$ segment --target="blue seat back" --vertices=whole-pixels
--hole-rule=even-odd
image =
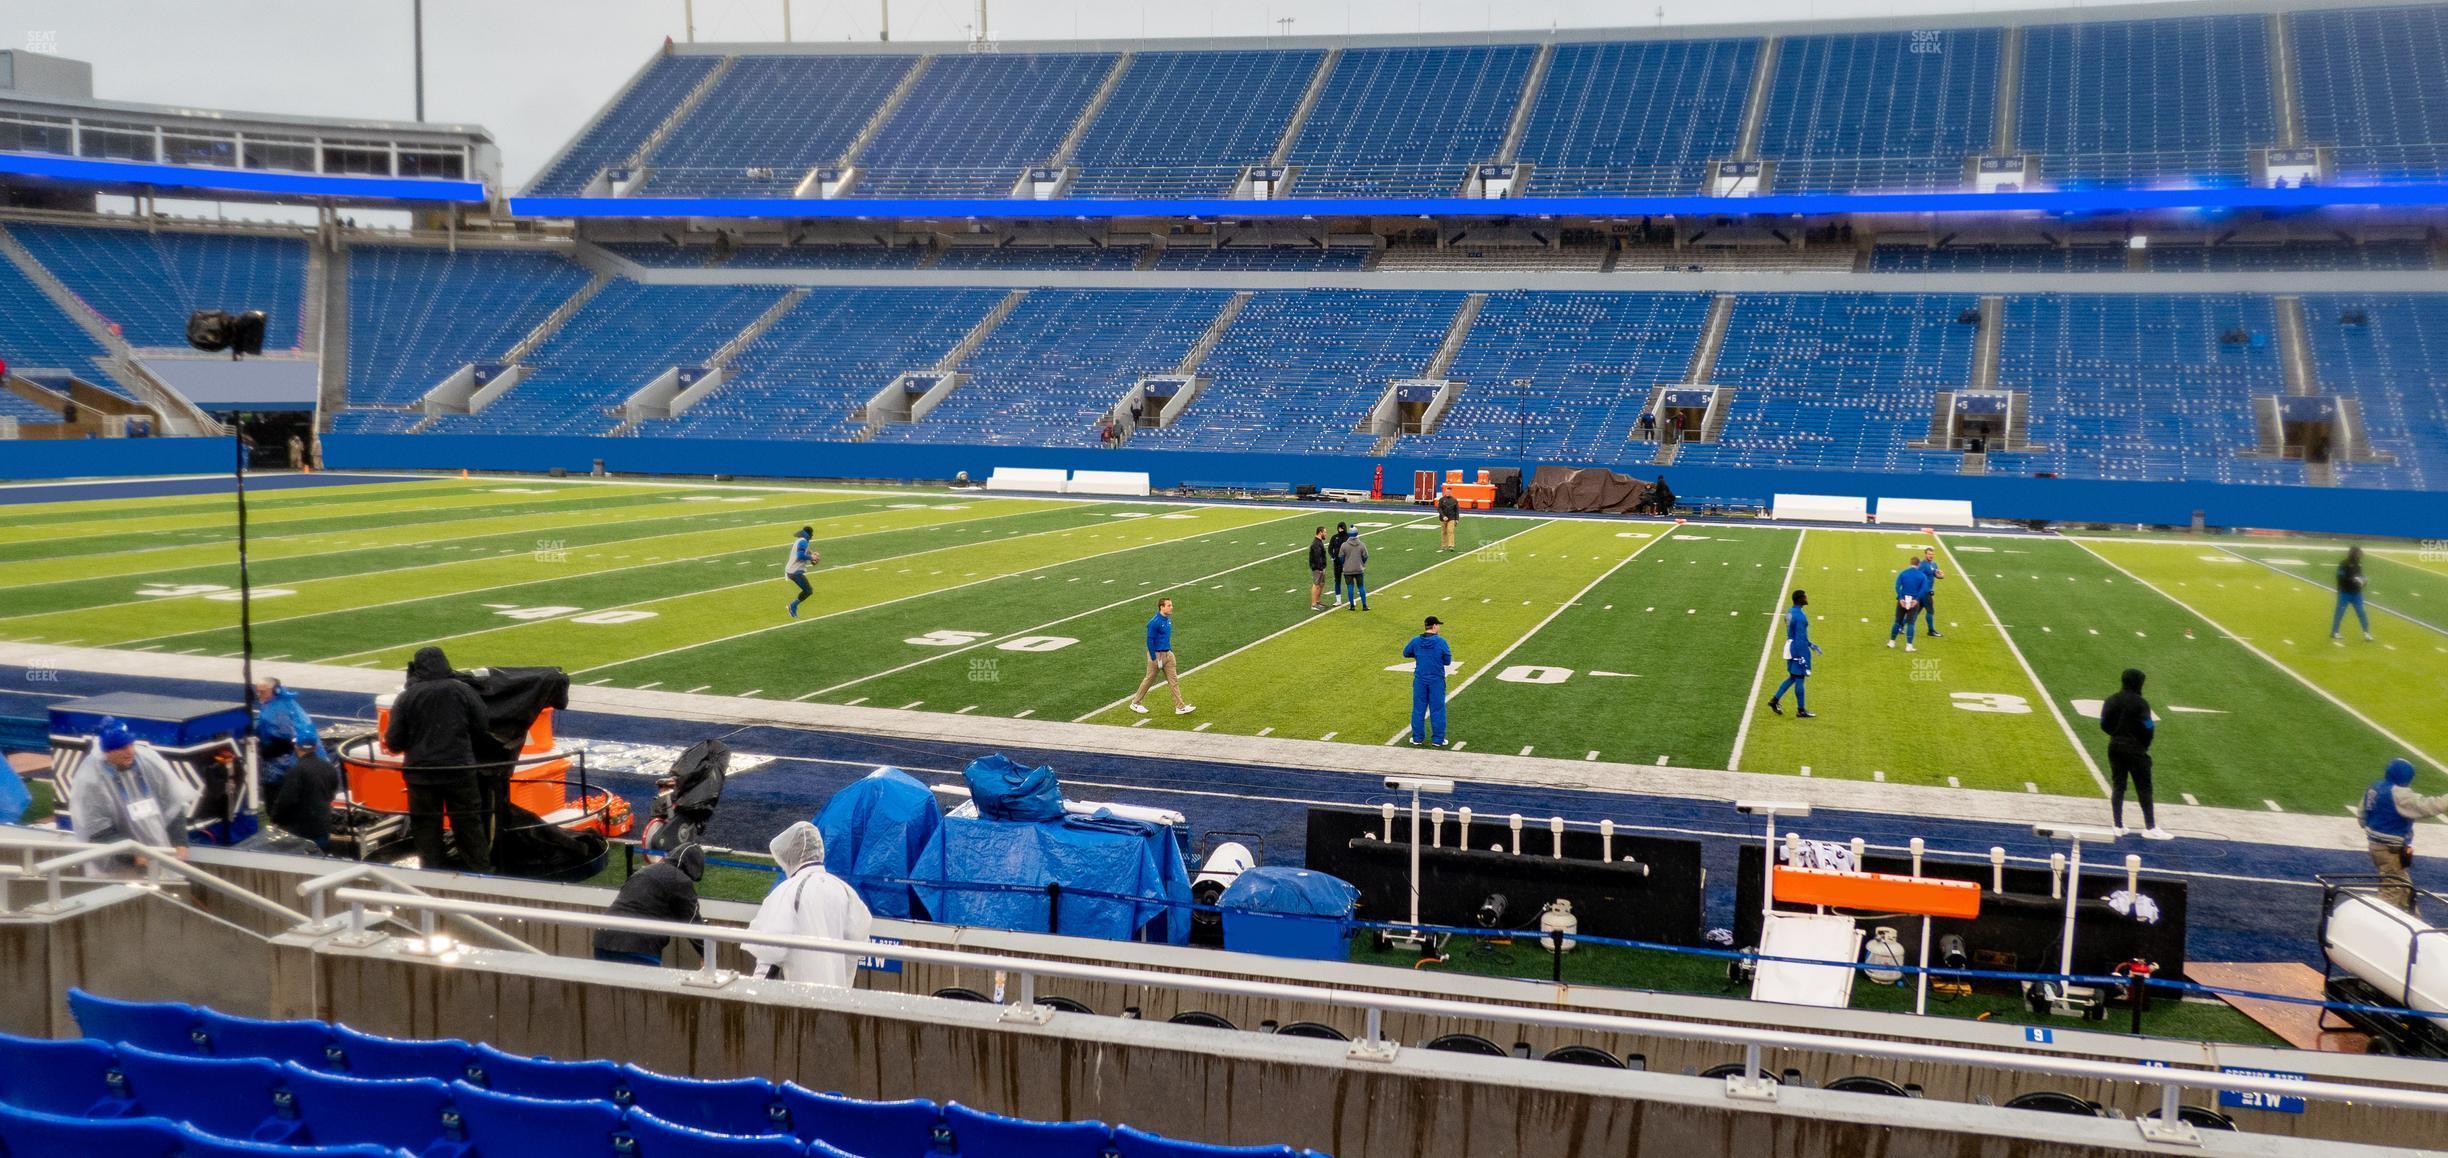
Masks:
[[[305,1140],[321,1145],[368,1143],[405,1146],[421,1153],[447,1134],[446,1115],[453,1104],[449,1085],[431,1078],[371,1079],[328,1073],[294,1061],[284,1066],[285,1084],[296,1115],[305,1127]]]
[[[1300,1152],[1286,1145],[1224,1146],[1171,1139],[1124,1125],[1114,1127],[1115,1152],[1122,1158],[1298,1158]]]
[[[179,1054],[203,1053],[199,1032],[199,1015],[194,1006],[172,1002],[141,1002],[107,998],[72,987],[67,994],[70,1010],[85,1037],[116,1043],[132,1044],[160,1052]]]
[[[139,1113],[185,1123],[225,1138],[274,1137],[294,1132],[294,1123],[280,1122],[278,1097],[284,1084],[284,1072],[278,1064],[257,1059],[191,1057],[157,1052],[131,1045],[119,1049],[119,1064]]]
[[[448,1082],[464,1079],[473,1057],[472,1046],[460,1039],[420,1040],[391,1038],[363,1033],[344,1025],[333,1025],[333,1042],[343,1061],[342,1071],[353,1076],[372,1078],[402,1078],[425,1077]]]
[[[116,1054],[106,1043],[89,1040],[53,1040],[0,1035],[0,1104],[42,1112],[74,1116],[118,1116],[126,1111],[127,1103],[115,1082]]]
[[[178,1132],[182,1143],[181,1158],[265,1158],[270,1155],[288,1158],[400,1158],[400,1148],[375,1144],[326,1146],[322,1145],[292,1145],[246,1141],[222,1137],[190,1127],[181,1127]]]
[[[626,1128],[636,1143],[642,1158],[801,1158],[806,1147],[795,1137],[779,1134],[752,1136],[717,1133],[668,1122],[642,1110],[632,1109],[626,1115]]]
[[[758,1078],[711,1080],[659,1074],[631,1064],[621,1067],[626,1104],[668,1122],[723,1134],[746,1135],[790,1132],[787,1117],[781,1112],[778,1094],[772,1083]]]
[[[156,1118],[93,1119],[48,1114],[0,1104],[0,1149],[13,1157],[71,1155],[77,1158],[170,1158],[182,1148],[181,1134],[175,1124]]]
[[[916,1158],[934,1151],[943,1117],[940,1107],[925,1099],[873,1102],[810,1090],[786,1081],[778,1087],[795,1134],[803,1140],[821,1141],[862,1158]]]
[[[614,1135],[622,1128],[623,1112],[608,1101],[558,1101],[528,1098],[486,1090],[463,1081],[452,1084],[453,1103],[467,1142],[473,1145],[476,1158],[517,1158],[547,1154],[557,1158],[592,1158],[616,1154]]]
[[[1009,1117],[977,1110],[953,1102],[944,1105],[944,1121],[952,1139],[954,1152],[965,1158],[1101,1158],[1112,1143],[1112,1130],[1100,1122],[1047,1122]]]
[[[511,1054],[484,1043],[476,1043],[467,1079],[493,1091],[550,1100],[612,1101],[623,1084],[621,1066],[605,1060],[565,1061]]]
[[[198,1008],[199,1024],[212,1057],[259,1058],[276,1062],[293,1061],[319,1069],[329,1068],[333,1037],[331,1028],[321,1021],[254,1019],[220,1012],[209,1008]]]

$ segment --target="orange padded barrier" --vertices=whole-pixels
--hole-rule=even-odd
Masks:
[[[1967,881],[1819,869],[1778,867],[1774,875],[1775,900],[1782,902],[1869,912],[1966,919],[1978,916],[1982,890],[1978,884]]]

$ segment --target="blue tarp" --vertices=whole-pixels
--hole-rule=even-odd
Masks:
[[[1123,940],[1134,939],[1144,928],[1146,940],[1186,944],[1189,928],[1189,878],[1170,833],[1161,826],[1100,814],[1036,823],[947,816],[911,874],[922,882],[916,896],[933,920],[944,923]],[[1057,922],[1049,925],[1047,883],[1063,885]]]
[[[1282,915],[1351,917],[1359,894],[1355,887],[1339,878],[1312,870],[1282,866],[1258,866],[1242,871],[1220,896],[1217,906],[1227,910]]]
[[[890,767],[879,769],[838,791],[814,820],[825,842],[826,869],[852,883],[874,915],[906,919],[914,914],[910,887],[886,882],[912,878],[912,867],[942,824],[941,812],[932,792],[905,772]]]
[[[1057,819],[1064,815],[1063,800],[1054,773],[1048,766],[1028,767],[997,753],[972,761],[963,773],[981,817],[994,820],[1041,821]]]

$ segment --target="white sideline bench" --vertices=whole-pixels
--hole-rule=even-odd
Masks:
[[[987,490],[1017,491],[1041,493],[1063,493],[1066,488],[1066,471],[1061,469],[996,467],[984,485]]]
[[[1956,527],[1969,528],[1975,525],[1971,502],[1965,501],[1882,497],[1878,500],[1877,515],[1880,524],[1900,526]]]
[[[1128,472],[1080,470],[1072,473],[1066,492],[1072,494],[1112,496],[1144,497],[1151,493],[1150,475],[1145,472]]]
[[[1774,519],[1861,524],[1869,522],[1869,501],[1868,497],[1784,494],[1774,495],[1772,514]]]

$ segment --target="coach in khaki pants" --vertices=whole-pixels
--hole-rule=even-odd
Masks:
[[[1175,704],[1174,712],[1178,715],[1191,713],[1195,709],[1184,700],[1179,684],[1176,660],[1172,649],[1171,618],[1173,600],[1166,598],[1159,601],[1155,615],[1147,622],[1145,640],[1147,663],[1145,676],[1128,705],[1134,713],[1146,714],[1149,710],[1143,702],[1146,695],[1161,677],[1167,684]]]
[[[1460,510],[1458,500],[1448,491],[1441,493],[1435,506],[1440,526],[1441,540],[1440,550],[1450,552],[1456,548],[1456,532]]]

